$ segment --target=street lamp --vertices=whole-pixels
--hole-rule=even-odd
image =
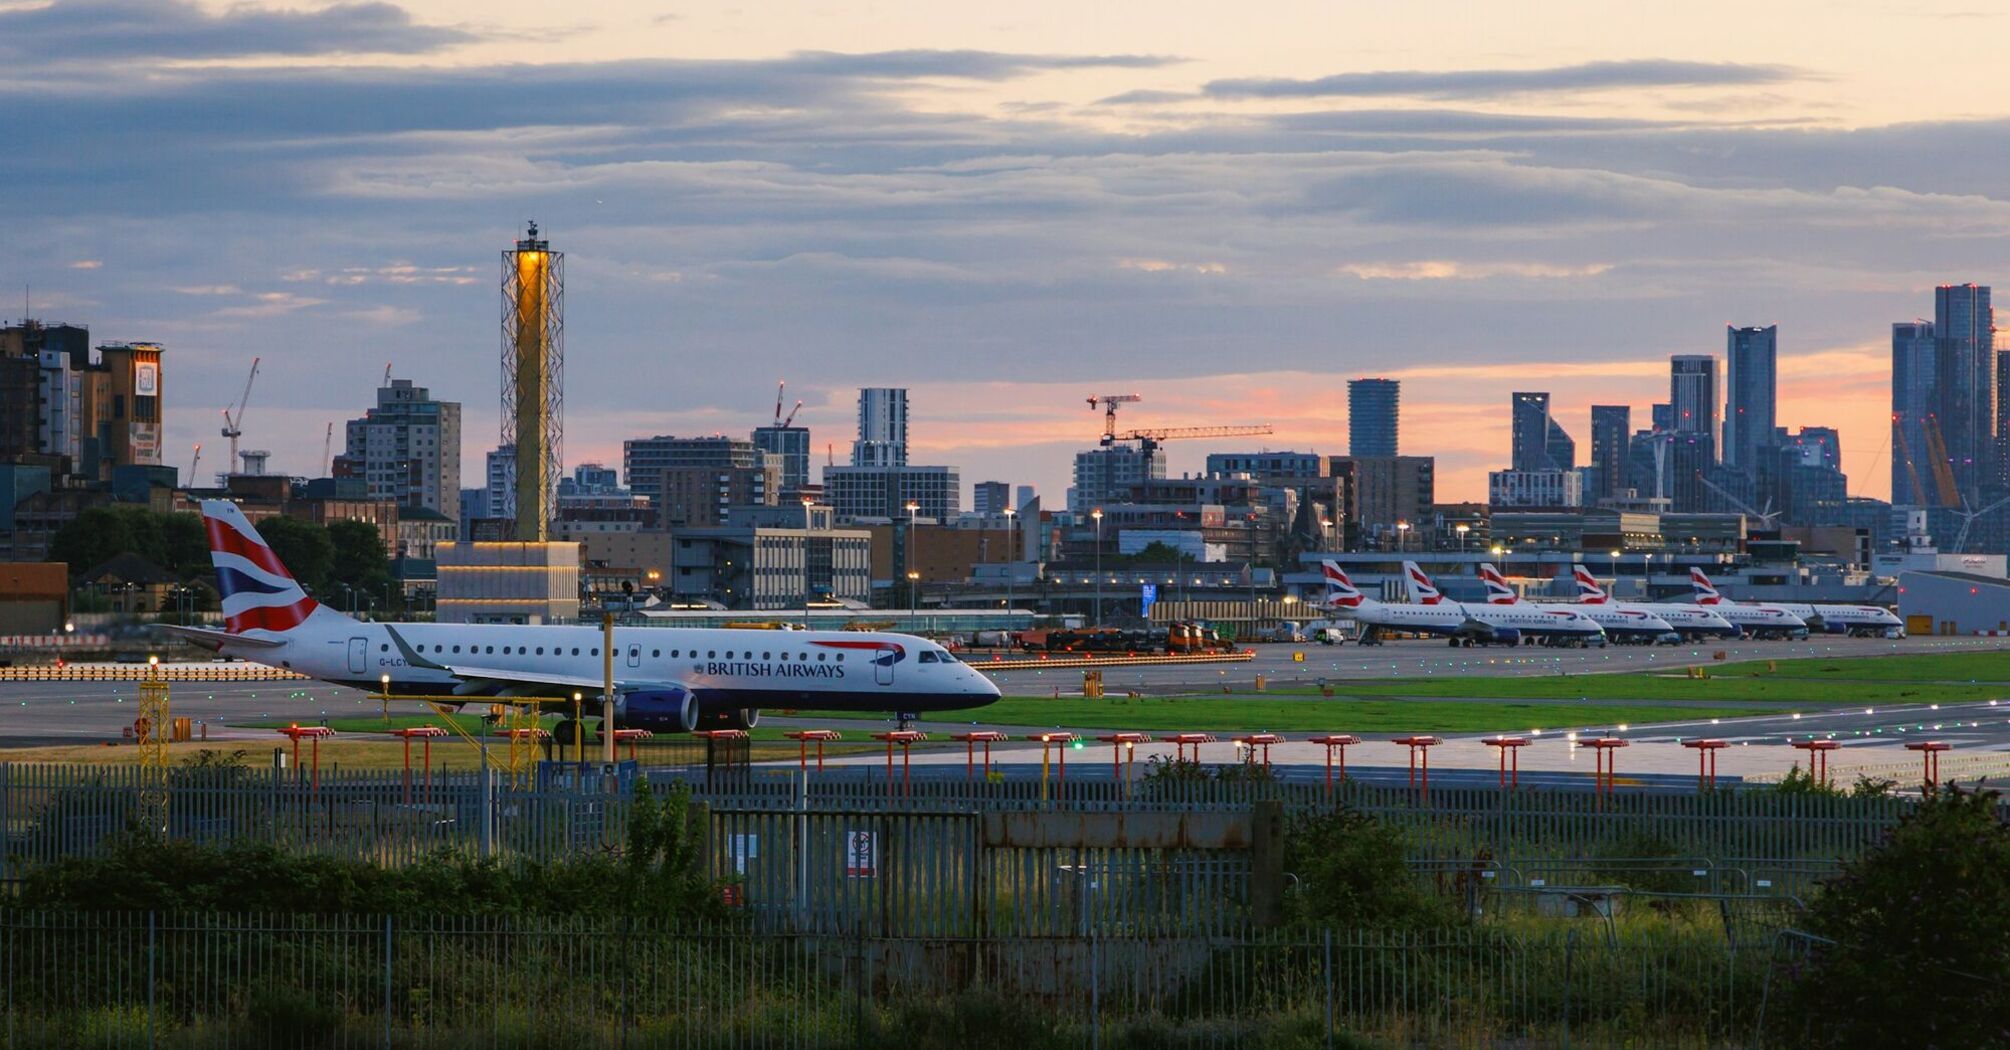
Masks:
[[[909,630],[913,629],[913,621],[917,612],[917,597],[920,575],[918,571],[910,570],[906,575],[909,582],[910,596],[910,617]]]
[[[803,612],[803,625],[805,630],[810,630],[810,591],[808,557],[809,533],[812,527],[812,500],[804,497],[801,501],[804,511],[804,530],[800,540],[801,578],[801,593]]]
[[[1399,552],[1407,551],[1407,535],[1411,527],[1410,522],[1398,520],[1397,527],[1399,535]]]
[[[1092,616],[1092,626],[1100,627],[1100,619],[1102,603],[1101,525],[1104,515],[1102,510],[1099,506],[1093,510],[1091,516],[1095,525],[1095,583],[1094,587],[1095,605]]]
[[[1460,553],[1463,555],[1466,549],[1466,537],[1470,530],[1470,526],[1465,523],[1460,523],[1455,526],[1455,530],[1458,536]]]
[[[1015,508],[1007,507],[1004,512],[1008,522],[1006,573],[1006,587],[1007,591],[1006,608],[1009,614],[1012,607],[1012,603],[1017,547],[1016,512]]]

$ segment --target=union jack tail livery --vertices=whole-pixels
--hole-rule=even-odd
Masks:
[[[1425,605],[1435,605],[1443,602],[1443,595],[1415,562],[1405,560],[1403,564],[1407,587],[1412,601]]]
[[[268,544],[262,539],[235,503],[221,500],[203,500],[202,513],[229,633],[238,634],[255,630],[286,632],[297,627],[322,608],[304,592]]]
[[[1482,563],[1479,567],[1479,573],[1486,589],[1488,603],[1499,605],[1516,604],[1519,600],[1516,593],[1496,567],[1490,563]]]
[[[1582,564],[1573,565],[1573,574],[1579,593],[1579,600],[1585,604],[1606,604],[1609,600],[1609,596],[1596,579]]]
[[[1700,568],[1692,568],[1690,576],[1696,604],[1705,606],[1722,604],[1722,597],[1705,574]]]
[[[1325,605],[1330,608],[1359,608],[1365,597],[1354,585],[1337,563],[1331,560],[1323,560],[1322,565],[1322,572],[1327,588]]]

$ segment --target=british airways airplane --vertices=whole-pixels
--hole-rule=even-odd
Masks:
[[[1573,575],[1579,594],[1579,602],[1588,610],[1598,607],[1614,608],[1623,611],[1637,610],[1659,616],[1685,637],[1737,637],[1742,633],[1739,628],[1707,608],[1691,604],[1612,602],[1608,593],[1582,564],[1573,564]]]
[[[1497,629],[1506,629],[1551,645],[1587,645],[1604,646],[1608,641],[1603,627],[1574,606],[1497,605],[1485,603],[1466,603],[1448,602],[1416,562],[1405,560],[1402,565],[1408,591],[1413,602],[1428,605],[1444,605],[1463,609],[1466,615]]]
[[[1744,603],[1723,599],[1700,568],[1691,568],[1691,578],[1694,603],[1701,607],[1707,608],[1740,628],[1751,637],[1765,639],[1806,639],[1811,627],[1802,617],[1777,603]]]
[[[1657,644],[1672,638],[1680,640],[1670,620],[1656,613],[1634,608],[1597,604],[1579,604],[1574,607],[1599,625],[1613,641],[1621,643]],[[1492,563],[1480,563],[1479,574],[1487,590],[1488,602],[1495,607],[1516,606],[1528,609],[1543,609],[1542,605],[1522,600],[1498,569]]]
[[[1903,623],[1892,611],[1881,606],[1774,602],[1746,608],[1772,605],[1801,620],[1806,630],[1817,630],[1854,637],[1883,635],[1889,632],[1902,633]],[[1691,568],[1692,589],[1697,604],[1721,611],[1743,606],[1722,597],[1701,568]]]
[[[229,501],[203,501],[202,510],[226,620],[225,630],[166,626],[162,628],[208,650],[356,688],[444,699],[530,698],[568,703],[576,693],[596,698],[604,684],[603,630],[591,626],[376,623],[358,621],[309,598],[237,506]],[[682,733],[701,727],[752,728],[764,707],[897,712],[904,720],[922,712],[980,707],[1000,697],[996,684],[937,644],[915,636],[892,633],[651,628],[617,628],[614,632],[615,727]]]

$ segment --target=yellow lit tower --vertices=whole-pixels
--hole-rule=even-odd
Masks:
[[[516,241],[514,249],[502,253],[502,337],[503,365],[502,444],[514,447],[516,471],[515,527],[513,539],[520,542],[547,542],[554,512],[561,457],[563,408],[563,253],[551,251],[532,220],[525,237]]]

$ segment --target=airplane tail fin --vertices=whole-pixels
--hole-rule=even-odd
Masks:
[[[1704,572],[1699,568],[1692,568],[1691,575],[1692,588],[1696,603],[1702,605],[1715,605],[1721,603],[1722,597]]]
[[[1482,563],[1479,567],[1479,573],[1487,591],[1487,600],[1489,604],[1515,604],[1519,597],[1498,569],[1490,563]]]
[[[1365,597],[1355,586],[1336,562],[1330,559],[1322,561],[1322,571],[1327,590],[1325,605],[1330,608],[1359,608]]]
[[[235,634],[253,630],[284,632],[294,629],[323,607],[309,597],[235,503],[223,500],[204,500],[201,507],[228,633]]]
[[[1604,604],[1609,600],[1609,596],[1593,575],[1581,564],[1573,564],[1573,574],[1578,590],[1579,600],[1586,604]]]
[[[1402,564],[1408,592],[1412,601],[1419,604],[1430,605],[1438,604],[1443,601],[1443,596],[1430,579],[1414,561],[1405,560]]]

